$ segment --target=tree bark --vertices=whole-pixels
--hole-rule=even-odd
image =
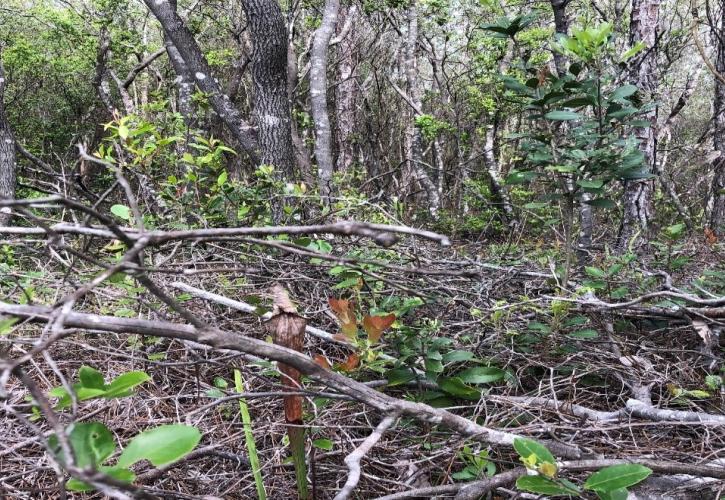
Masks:
[[[711,209],[708,223],[710,228],[718,236],[725,234],[725,83],[716,75],[714,79],[714,123],[713,142],[714,150],[720,154],[713,163],[714,173],[711,188]],[[716,44],[716,60],[715,67],[719,75],[725,75],[725,1],[721,1],[721,17],[717,32],[713,33]]]
[[[15,141],[12,131],[5,112],[4,103],[4,95],[6,84],[4,68],[0,59],[0,199],[15,199],[16,177],[16,164]],[[0,226],[8,226],[12,216],[8,208],[0,210]]]
[[[310,85],[311,109],[315,127],[315,154],[318,170],[319,191],[324,204],[328,206],[332,188],[333,165],[331,132],[328,112],[327,87],[328,49],[333,34],[336,28],[341,0],[326,0],[324,12],[320,27],[315,32],[310,61]]]
[[[261,162],[260,145],[255,136],[253,128],[243,119],[240,113],[231,102],[228,96],[223,93],[219,84],[212,76],[211,68],[202,53],[192,34],[185,25],[173,5],[166,0],[144,0],[145,4],[160,23],[168,40],[172,43],[185,63],[189,73],[193,74],[199,89],[209,95],[209,102],[215,111],[228,128],[240,147],[248,156],[253,164],[257,165]]]
[[[659,22],[659,0],[632,0],[629,40],[631,46],[641,40],[646,47],[641,56],[633,62],[633,74],[632,83],[638,87],[646,102],[652,100],[657,88],[657,33]],[[615,249],[621,254],[628,249],[632,240],[638,233],[642,233],[645,238],[652,215],[652,201],[653,181],[648,179],[626,181],[623,197],[623,216]],[[656,159],[656,140],[655,131],[657,114],[655,108],[645,115],[652,126],[636,129],[635,134],[640,142],[640,148],[644,155],[643,173],[653,173]]]
[[[348,171],[354,162],[354,142],[356,95],[357,90],[354,75],[354,71],[356,63],[355,59],[357,51],[356,40],[357,5],[348,8],[342,8],[340,18],[345,20],[340,39],[338,52],[339,56],[338,71],[339,82],[336,88],[336,97],[335,101],[336,113],[337,135],[338,154],[335,168],[340,171]]]
[[[263,164],[273,165],[283,178],[292,178],[295,173],[295,157],[291,133],[291,115],[287,89],[287,68],[288,40],[285,20],[277,0],[242,0],[242,6],[246,14],[253,46],[252,59],[252,75],[255,92],[254,111],[259,130],[259,142],[262,154],[261,159]]]
[[[411,109],[406,135],[406,150],[408,171],[412,176],[423,188],[427,194],[429,214],[436,219],[440,208],[440,199],[435,185],[424,168],[422,157],[422,141],[420,129],[415,124],[416,119],[421,113],[422,106],[421,101],[417,59],[418,39],[418,9],[416,0],[413,0],[407,12],[408,28],[405,51],[405,70]]]

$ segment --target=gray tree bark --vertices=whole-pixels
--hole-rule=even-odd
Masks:
[[[657,32],[659,24],[659,0],[632,0],[629,40],[631,46],[641,40],[647,47],[633,63],[634,68],[632,81],[647,100],[651,100],[657,88]],[[626,252],[636,234],[641,233],[645,238],[652,215],[652,201],[653,181],[649,179],[626,181],[623,197],[623,216],[615,249],[620,253]],[[656,159],[656,139],[655,135],[656,119],[656,109],[652,109],[645,117],[652,123],[650,127],[636,129],[635,133],[640,142],[640,148],[644,155],[644,172],[649,173],[653,172]]]
[[[262,163],[274,166],[283,177],[292,178],[295,174],[295,157],[291,131],[291,114],[287,88],[287,66],[288,44],[287,29],[282,11],[276,0],[242,0],[242,5],[248,20],[253,49],[252,56],[252,75],[255,92],[254,107],[255,118],[258,125]]]
[[[344,26],[341,31],[338,52],[338,74],[339,82],[336,88],[335,106],[336,110],[337,138],[338,154],[335,168],[339,171],[346,171],[350,169],[354,161],[354,137],[357,88],[354,73],[356,63],[355,59],[357,50],[356,43],[356,25],[358,21],[357,5],[341,8],[340,19],[345,19]]]
[[[16,163],[15,142],[13,134],[5,112],[4,103],[4,94],[6,86],[6,82],[4,68],[0,59],[0,200],[5,199],[14,199],[15,195],[16,181]],[[9,224],[13,214],[0,210],[0,226],[5,226]]]
[[[725,72],[725,1],[721,1],[720,25],[714,35],[717,50],[715,67],[721,78],[715,75],[714,84],[714,121],[713,144],[715,151],[721,154],[714,161],[714,173],[711,188],[711,209],[708,223],[711,230],[718,236],[725,234],[725,83],[721,79]]]
[[[440,209],[440,199],[435,185],[425,170],[422,159],[422,143],[420,129],[415,126],[415,118],[421,114],[422,108],[420,86],[418,75],[418,9],[416,0],[412,0],[407,12],[408,28],[405,50],[405,71],[410,102],[412,108],[406,132],[406,150],[408,171],[423,188],[427,194],[429,214],[436,218]]]
[[[219,84],[212,76],[211,68],[202,53],[192,34],[188,29],[172,4],[165,0],[144,0],[145,4],[160,23],[164,31],[165,36],[174,46],[185,63],[189,73],[193,75],[199,89],[209,95],[209,102],[224,123],[228,128],[240,147],[249,157],[253,164],[257,165],[263,160],[260,151],[260,145],[255,136],[253,128],[242,117],[240,113],[231,102],[228,96],[223,93]]]
[[[336,28],[340,4],[340,0],[326,0],[324,12],[321,24],[315,32],[310,59],[310,90],[312,115],[315,126],[315,156],[317,160],[319,191],[324,204],[328,206],[332,188],[333,165],[331,131],[328,112],[327,85],[328,51],[331,38]]]

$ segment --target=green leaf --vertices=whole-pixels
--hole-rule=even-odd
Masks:
[[[98,469],[105,474],[119,481],[127,483],[131,483],[135,480],[136,476],[133,472],[127,469],[103,466]],[[66,484],[66,489],[70,491],[76,491],[80,492],[93,490],[93,486],[73,478],[71,478]]]
[[[440,389],[452,395],[465,399],[477,401],[480,399],[481,393],[480,391],[466,384],[458,377],[439,377],[438,382]]]
[[[576,184],[586,189],[599,189],[603,187],[604,181],[597,179],[593,179],[589,180],[578,180]]]
[[[493,367],[472,367],[457,374],[457,377],[461,379],[463,382],[473,384],[486,384],[499,381],[503,379],[505,374],[505,371],[499,368]]]
[[[599,198],[590,200],[583,202],[594,207],[601,208],[608,208],[606,209],[616,208],[617,206],[616,202],[615,202],[610,199],[604,198]]]
[[[79,380],[83,387],[88,388],[105,390],[105,383],[103,375],[97,370],[91,367],[83,365],[79,370],[78,374]]]
[[[607,492],[602,491],[598,491],[597,494],[601,500],[627,500],[629,491],[625,488],[621,488]]]
[[[622,54],[620,58],[621,61],[624,62],[634,56],[646,47],[646,46],[642,41],[638,41],[629,49]]]
[[[462,350],[456,350],[446,353],[442,358],[443,363],[447,363],[468,361],[474,358],[475,356],[473,352]]]
[[[114,453],[116,446],[113,436],[109,429],[101,423],[95,422],[88,423],[75,423],[70,427],[68,436],[75,460],[75,466],[82,468],[90,467],[95,469]],[[62,464],[66,462],[57,437],[54,433],[48,440],[48,444],[53,453]]]
[[[114,379],[106,388],[105,398],[111,398],[129,395],[129,391],[135,387],[151,379],[151,378],[145,371],[132,371],[123,374]]]
[[[2,318],[0,321],[0,335],[5,335],[10,332],[11,328],[20,320],[17,318]]]
[[[124,205],[117,204],[112,206],[110,210],[112,214],[124,220],[129,221],[131,218],[131,213],[130,208]]]
[[[217,185],[221,187],[222,186],[227,182],[228,178],[228,172],[225,170],[218,176],[217,181]]]
[[[125,125],[119,125],[118,130],[118,134],[121,139],[126,140],[129,136],[129,132],[130,132],[127,126]]]
[[[394,386],[404,384],[416,378],[416,374],[410,369],[406,368],[394,368],[387,371],[385,375],[389,386]]]
[[[333,443],[330,439],[324,438],[319,438],[312,441],[312,445],[317,448],[327,451],[329,451],[333,449]]]
[[[548,462],[549,463],[555,464],[556,460],[549,450],[545,446],[534,440],[526,438],[516,438],[514,441],[514,448],[522,458],[527,458],[533,455],[536,457],[536,463]]]
[[[652,470],[639,464],[621,464],[603,468],[593,474],[588,478],[584,484],[584,488],[589,490],[609,492],[635,485],[648,477],[652,472]]]
[[[559,121],[578,120],[583,118],[581,115],[575,112],[562,110],[556,110],[545,114],[544,117],[550,120]]]
[[[593,339],[598,338],[599,334],[596,329],[584,329],[569,334],[568,337],[579,339]]]
[[[533,476],[522,476],[515,482],[518,489],[534,493],[553,496],[570,496],[579,494],[576,490],[572,490],[549,479],[539,475]]]
[[[636,93],[638,89],[635,85],[625,85],[620,87],[613,92],[609,100],[620,100],[630,96]]]
[[[602,278],[606,277],[606,272],[603,270],[599,268],[590,266],[586,266],[585,269],[585,273],[589,276],[596,278]]]
[[[157,467],[174,462],[182,458],[194,449],[202,438],[201,433],[196,427],[181,425],[164,425],[141,433],[134,437],[125,449],[119,458],[117,466],[126,468],[141,460],[147,460]]]

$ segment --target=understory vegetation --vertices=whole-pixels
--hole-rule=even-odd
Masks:
[[[362,499],[451,498],[717,499],[725,489],[725,244],[725,4],[643,1],[472,2],[449,0],[371,1],[183,0],[9,0],[0,4],[0,498]]]

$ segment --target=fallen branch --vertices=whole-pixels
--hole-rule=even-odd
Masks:
[[[213,328],[199,329],[191,325],[141,319],[127,318],[72,312],[66,316],[64,323],[66,327],[125,334],[139,334],[191,341],[217,348],[241,352],[287,364],[300,371],[314,381],[321,383],[387,414],[396,413],[435,425],[440,425],[471,439],[486,444],[512,447],[514,441],[519,435],[482,426],[472,421],[442,409],[435,408],[425,404],[401,400],[379,392],[364,384],[322,367],[311,358],[301,353],[254,338]],[[37,322],[51,320],[54,310],[49,307],[11,304],[0,302],[0,313]],[[582,452],[578,447],[550,440],[547,444],[555,455],[565,458],[581,458]]]
[[[359,481],[361,473],[361,467],[360,463],[362,459],[381,438],[385,431],[395,424],[399,417],[398,412],[385,417],[377,426],[371,434],[352,452],[344,459],[345,463],[348,467],[349,472],[347,480],[343,487],[334,498],[334,500],[347,500],[353,492]]]

